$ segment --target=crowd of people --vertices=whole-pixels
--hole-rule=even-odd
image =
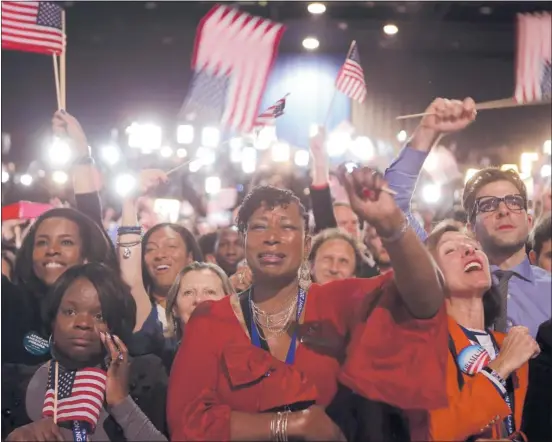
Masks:
[[[76,119],[61,109],[53,117],[53,132],[69,140],[78,156],[72,167],[75,207],[58,207],[41,214],[15,241],[7,235],[2,241],[2,438],[9,441],[79,440],[178,441],[212,440],[241,441],[475,441],[479,440],[552,441],[552,328],[551,297],[552,243],[550,190],[542,202],[539,215],[528,213],[531,196],[515,171],[489,167],[478,172],[464,185],[462,216],[443,220],[428,230],[412,212],[411,203],[423,163],[440,138],[464,129],[476,120],[475,103],[469,98],[464,101],[437,99],[430,104],[421,123],[383,175],[363,165],[350,170],[342,166],[335,173],[347,196],[347,202],[333,199],[323,129],[311,141],[310,212],[295,193],[281,186],[254,186],[236,210],[235,224],[201,236],[178,223],[159,223],[145,227],[140,221],[139,199],[170,179],[162,170],[142,170],[138,190],[124,199],[115,242],[109,237],[104,220],[96,171],[85,134]]]

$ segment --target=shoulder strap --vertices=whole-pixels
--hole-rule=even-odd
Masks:
[[[252,319],[251,308],[249,303],[251,288],[239,294],[240,305],[246,326],[248,330],[250,337],[252,336]],[[260,340],[261,348],[266,351],[270,351],[267,343],[264,338],[263,332],[261,329],[257,329],[261,338]]]
[[[464,385],[464,379],[463,374],[459,366],[458,367],[457,357],[458,357],[453,338],[452,337],[449,332],[448,339],[448,344],[449,350],[453,358],[457,371],[457,378],[459,389],[462,390]]]

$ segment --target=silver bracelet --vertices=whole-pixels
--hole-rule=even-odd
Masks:
[[[402,227],[390,236],[388,237],[380,236],[381,242],[389,244],[394,243],[400,240],[404,235],[410,225],[409,217],[405,216],[404,217],[404,221]]]

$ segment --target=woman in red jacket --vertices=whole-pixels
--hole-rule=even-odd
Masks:
[[[244,200],[238,216],[238,226],[245,235],[246,259],[253,274],[254,286],[244,293],[198,306],[188,324],[172,369],[168,395],[168,421],[172,440],[286,440],[296,438],[311,440],[343,440],[343,434],[325,411],[337,392],[339,381],[366,397],[404,408],[433,408],[445,405],[444,374],[447,334],[441,280],[430,256],[396,205],[392,196],[380,191],[384,181],[369,169],[361,168],[342,175],[353,207],[361,218],[377,228],[391,256],[394,272],[373,279],[352,279],[310,286],[308,266],[305,261],[309,247],[305,209],[291,192],[271,187],[256,188]],[[346,356],[344,351],[348,335],[350,344]]]

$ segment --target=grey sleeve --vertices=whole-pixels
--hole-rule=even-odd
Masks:
[[[108,409],[109,413],[123,430],[126,440],[131,441],[141,441],[148,442],[167,441],[167,438],[159,431],[155,427],[129,395],[123,402],[115,406]]]

